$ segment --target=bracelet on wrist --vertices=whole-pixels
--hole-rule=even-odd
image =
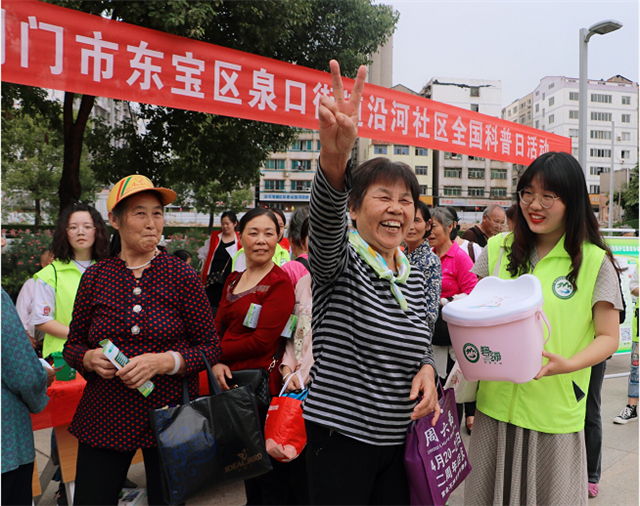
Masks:
[[[177,352],[173,351],[166,352],[173,356],[174,362],[174,366],[173,370],[167,373],[169,375],[175,375],[178,371],[180,369],[181,359],[180,361],[180,356]]]

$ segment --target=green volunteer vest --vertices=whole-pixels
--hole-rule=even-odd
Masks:
[[[279,243],[277,243],[274,254],[272,260],[276,265],[280,267],[289,261],[290,261],[290,257],[289,252],[282,247]],[[235,271],[236,262],[240,255],[244,255],[244,248],[241,248],[236,254],[233,258],[232,263],[232,271]]]
[[[47,284],[55,289],[55,302],[56,306],[55,311],[51,315],[55,320],[67,326],[71,323],[73,307],[80,280],[82,275],[75,264],[71,260],[68,264],[56,259],[53,263],[39,271],[34,275],[34,279],[40,279]],[[43,358],[56,351],[62,351],[66,340],[45,334],[43,345]]]
[[[500,382],[480,381],[477,399],[477,406],[479,410],[495,419],[529,429],[546,433],[567,433],[578,432],[584,428],[585,411],[591,368],[586,368],[569,374],[550,376],[523,384]],[[578,291],[574,290],[566,278],[571,269],[571,258],[564,249],[564,235],[550,253],[539,261],[532,273],[540,280],[544,298],[543,308],[551,324],[551,336],[544,349],[549,352],[569,358],[586,347],[594,338],[594,327],[592,319],[592,297],[597,277],[605,252],[596,246],[586,242],[582,246],[583,260],[577,280]],[[498,234],[488,241],[489,272],[493,273],[499,257],[501,246],[505,247],[498,276],[502,279],[513,279],[506,268],[508,264],[508,253],[514,236]],[[573,382],[585,393],[581,400],[577,400]],[[545,340],[548,333],[545,327]]]

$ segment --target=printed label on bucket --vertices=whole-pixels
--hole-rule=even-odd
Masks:
[[[479,351],[475,345],[471,343],[466,343],[463,348],[463,353],[466,359],[471,363],[475,363],[479,361],[480,357],[482,357],[485,364],[492,364],[501,365],[501,352],[491,350],[489,346],[481,346]]]

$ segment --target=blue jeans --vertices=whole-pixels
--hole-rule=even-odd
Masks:
[[[631,360],[630,373],[628,383],[628,398],[639,398],[639,384],[638,368],[639,358],[638,347],[638,343],[632,342],[631,356]]]

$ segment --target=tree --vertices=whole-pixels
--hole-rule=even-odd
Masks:
[[[629,183],[622,186],[620,192],[615,192],[614,199],[619,199],[625,211],[625,221],[627,222],[638,219],[639,215],[639,165],[637,162],[636,165],[631,171]]]
[[[55,220],[58,201],[56,191],[61,178],[63,161],[63,148],[60,134],[40,112],[39,108],[18,105],[2,111],[2,189],[10,202],[20,208],[31,208],[35,201],[35,215],[34,226],[42,225],[44,212]],[[83,184],[85,190],[81,195],[85,201],[93,201],[95,196],[95,185],[85,159],[81,166],[80,180]]]
[[[163,2],[48,0],[52,3],[150,28],[313,68],[326,70],[330,58],[338,58],[344,75],[355,75],[358,65],[367,63],[369,58],[393,33],[399,15],[389,6],[371,4],[371,0],[299,0],[285,3],[275,0],[264,0],[260,2],[240,2],[171,0]],[[280,150],[290,145],[295,133],[293,128],[160,107],[141,105],[140,118],[146,125],[146,131],[141,133],[132,125],[126,125],[109,133],[102,129],[102,140],[107,136],[120,147],[116,149],[100,147],[98,130],[91,141],[92,166],[103,183],[112,183],[135,170],[165,184],[186,179],[195,189],[215,180],[227,188],[254,180],[258,177],[260,165],[272,151]],[[65,97],[64,131],[65,139],[65,162],[60,188],[60,208],[80,192],[77,166],[87,119],[93,104],[93,97],[83,96],[79,113],[75,121],[69,113],[74,97]]]

